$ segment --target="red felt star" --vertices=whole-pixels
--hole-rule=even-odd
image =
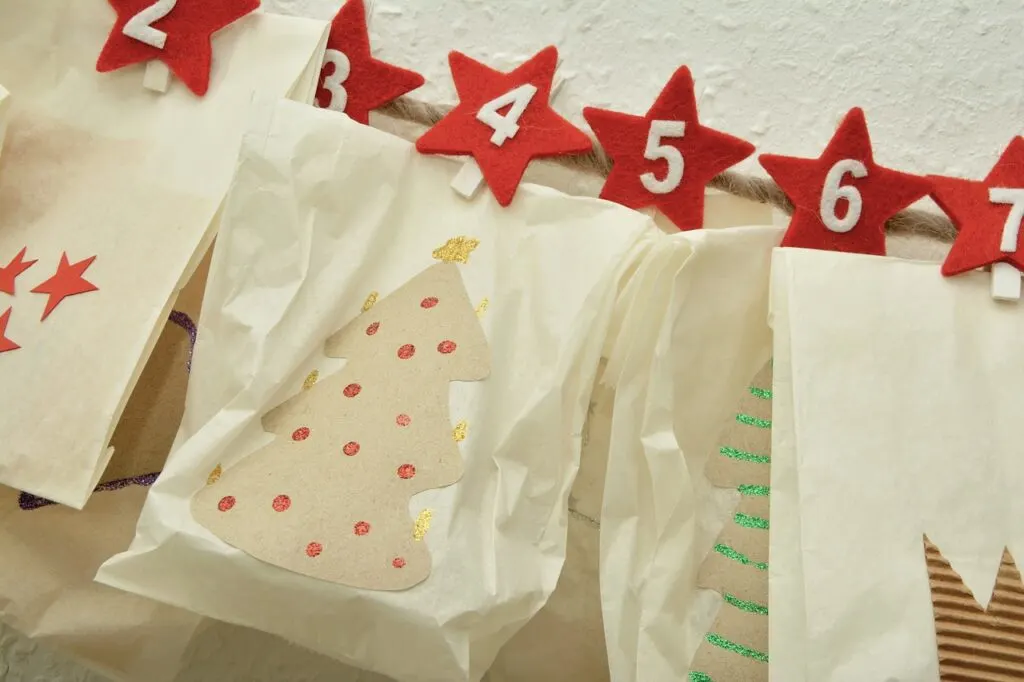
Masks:
[[[864,113],[859,107],[849,111],[821,156],[816,159],[804,159],[764,154],[758,159],[794,204],[795,210],[782,242],[786,246],[878,255],[885,255],[884,225],[887,219],[903,208],[929,193],[930,182],[924,178],[899,172],[877,165],[874,161]]]
[[[317,106],[344,112],[357,122],[367,125],[369,112],[424,84],[424,78],[418,73],[383,62],[371,56],[369,37],[363,0],[347,0],[333,19],[316,97]]]
[[[472,155],[498,202],[503,206],[510,204],[530,160],[534,158],[586,152],[593,146],[588,136],[554,111],[548,103],[558,56],[556,47],[551,46],[540,51],[528,61],[509,73],[497,71],[458,52],[449,53],[449,61],[460,102],[449,114],[417,140],[417,150],[429,154]],[[479,119],[478,115],[502,126],[500,130]],[[514,114],[525,102],[525,108],[516,121]],[[510,97],[502,104],[493,102],[506,95]]]
[[[99,288],[83,278],[83,274],[96,258],[96,255],[72,264],[68,260],[66,253],[62,253],[60,262],[54,275],[30,291],[34,293],[42,293],[50,295],[40,321],[45,320],[63,299],[69,296],[95,291]]]
[[[6,267],[0,267],[0,291],[13,296],[15,292],[15,279],[23,272],[37,262],[36,260],[27,261],[23,260],[27,250],[27,247],[21,250],[10,262]]]
[[[704,188],[714,176],[752,154],[755,146],[740,139],[703,126],[699,123],[692,75],[687,67],[679,67],[644,117],[590,107],[584,108],[583,114],[613,162],[613,167],[601,192],[601,197],[635,209],[654,205],[681,230],[699,229],[703,226]]]
[[[1024,256],[1020,249],[1020,236],[1024,236],[1024,229],[1020,230],[1012,252],[1003,252],[1000,247],[1004,231],[1013,208],[1012,203],[992,201],[989,189],[996,188],[1024,189],[1024,137],[1015,137],[1009,144],[995,165],[983,181],[973,181],[937,176],[932,177],[934,200],[957,226],[959,233],[942,267],[942,274],[948,276],[956,275],[997,262],[1009,263],[1024,272]],[[1011,229],[1020,227],[1018,218],[1017,219]]]
[[[12,310],[10,307],[0,316],[0,353],[12,351],[21,347],[6,337],[6,331]]]
[[[203,96],[208,88],[212,58],[211,35],[257,9],[261,0],[181,0],[163,17],[152,22],[151,28],[167,35],[162,49],[124,34],[125,24],[141,12],[156,4],[156,0],[108,0],[117,13],[115,24],[99,56],[96,67],[99,72],[108,72],[137,63],[159,59],[196,95]]]

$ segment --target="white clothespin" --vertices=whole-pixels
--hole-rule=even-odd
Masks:
[[[0,153],[2,153],[3,145],[10,111],[11,99],[9,92],[2,86],[0,86]]]
[[[484,180],[481,170],[476,162],[471,157],[463,165],[451,182],[451,187],[461,196],[468,200],[473,198],[479,190]],[[556,65],[556,71],[553,81],[550,96],[550,103],[554,102],[566,79],[559,76],[557,70],[561,62],[560,58]]]
[[[1010,210],[1001,235],[1000,251],[1004,253],[1015,253],[1018,249],[1019,235],[1024,219],[1024,188],[991,187],[989,191],[989,198],[992,203],[1010,205]],[[1002,301],[1019,301],[1021,296],[1021,272],[1010,263],[996,262],[991,266],[991,294],[994,299]]]
[[[177,4],[177,0],[157,0],[134,15],[125,23],[122,32],[125,36],[137,40],[160,50],[164,48],[167,38],[167,34],[161,30],[153,28],[152,24],[168,15]],[[143,82],[145,88],[161,93],[165,93],[169,84],[170,74],[169,68],[161,60],[151,60],[147,64]]]

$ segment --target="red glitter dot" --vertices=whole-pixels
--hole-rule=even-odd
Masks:
[[[354,533],[358,536],[363,536],[367,535],[370,531],[370,524],[364,521],[359,521],[354,526]]]
[[[224,496],[218,503],[218,509],[223,512],[229,511],[235,506],[236,502],[236,498],[232,496]]]
[[[393,567],[399,569],[403,568],[406,564],[405,560],[401,557],[397,557],[393,559],[392,564]]]
[[[302,441],[308,438],[310,434],[310,429],[307,427],[301,427],[292,432],[292,436],[293,441]]]
[[[415,476],[416,470],[415,466],[411,464],[406,463],[397,468],[397,472],[398,476],[403,479],[409,479]]]
[[[343,451],[345,455],[349,456],[353,456],[357,454],[360,450],[360,445],[353,441],[346,443],[343,447]]]
[[[415,353],[415,346],[411,344],[405,344],[399,348],[398,353],[398,357],[403,360],[411,358]]]
[[[422,308],[427,309],[433,308],[437,305],[439,301],[436,297],[427,297],[422,300],[420,304]]]
[[[438,352],[445,354],[449,354],[455,351],[456,347],[456,343],[450,340],[445,340],[440,343],[437,348]]]
[[[273,509],[278,512],[283,512],[290,508],[291,501],[288,495],[279,495],[274,498],[272,505]]]
[[[360,385],[356,383],[353,383],[346,386],[343,391],[343,394],[347,397],[351,398],[356,396],[360,393],[361,389]]]
[[[380,326],[380,322],[372,322],[366,329],[366,334],[370,336],[376,334]]]
[[[323,547],[320,543],[316,542],[312,542],[307,545],[306,550],[306,554],[310,557],[317,557],[322,553]]]
[[[403,413],[396,416],[396,424],[403,427],[410,425],[411,421],[411,417],[408,415]]]

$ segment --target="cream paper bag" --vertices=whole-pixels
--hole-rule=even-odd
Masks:
[[[942,679],[1019,679],[1024,663],[1015,639],[1022,628],[1019,605],[1024,591],[1012,558],[1024,556],[1023,462],[1020,456],[1020,387],[1024,378],[1019,346],[1024,330],[1024,308],[991,299],[987,272],[943,279],[938,264],[780,248],[773,259],[772,312],[775,335],[775,413],[773,445],[771,565],[771,680],[787,682],[834,682],[876,680],[923,682]]]
[[[211,83],[206,97],[197,98],[177,80],[163,96],[142,88],[144,64],[103,75],[95,70],[96,59],[115,20],[114,11],[105,0],[0,0],[0,81],[11,93],[10,117],[0,171],[0,268],[25,249],[25,260],[37,261],[17,278],[16,294],[0,304],[12,308],[5,335],[21,348],[0,354],[0,384],[16,388],[0,414],[0,482],[81,509],[110,459],[110,436],[168,315],[174,294],[185,282],[215,233],[215,218],[231,178],[253,89],[310,101],[319,69],[327,26],[324,22],[260,14],[249,15],[214,35]],[[65,254],[68,264],[88,264],[83,276],[96,290],[66,298],[43,320],[48,297],[31,291],[53,275]]]
[[[604,625],[613,682],[685,680],[694,654],[710,626],[721,597],[697,588],[698,569],[737,502],[735,492],[715,491],[704,474],[707,458],[738,395],[767,360],[770,348],[767,311],[770,252],[781,237],[780,227],[756,226],[682,233],[671,238],[674,248],[659,259],[651,258],[636,273],[617,303],[619,335],[612,341],[602,382],[615,388],[605,492],[601,514],[601,586]]]
[[[138,682],[164,682],[174,678],[186,649],[201,620],[197,615],[93,582],[94,575],[101,563],[130,543],[148,488],[163,466],[183,410],[188,366],[192,352],[190,319],[198,316],[203,280],[200,272],[177,300],[173,321],[167,322],[113,435],[115,454],[98,489],[81,512],[10,488],[0,486],[0,620],[49,647],[54,647],[115,680]]]
[[[583,423],[618,282],[631,256],[661,236],[647,217],[611,204],[526,185],[510,208],[502,209],[487,193],[466,202],[448,186],[458,167],[449,161],[418,155],[410,143],[356,124],[337,113],[273,101],[252,115],[259,122],[247,135],[213,259],[180,445],[148,499],[132,548],[103,565],[99,581],[217,618],[271,632],[340,660],[403,680],[473,680],[481,678],[500,647],[541,607],[555,586],[565,555],[568,492],[577,469]],[[277,405],[314,396],[351,368],[323,355],[325,340],[365,343],[405,320],[387,316],[397,290],[439,265],[465,289],[469,314],[480,327],[491,361],[487,378],[450,383],[447,430],[458,445],[463,474],[456,484],[424,491],[409,502],[405,529],[429,550],[430,575],[408,589],[384,591],[356,588],[310,577],[256,559],[221,540],[193,518],[193,500],[207,497],[225,513],[246,512],[249,497],[229,487],[233,469],[271,439],[260,419]],[[282,539],[311,560],[345,561],[331,552],[354,531],[339,518],[337,531],[307,545],[305,535]],[[332,404],[372,399],[379,384],[370,379],[336,388]],[[339,438],[334,463],[358,462],[387,455]],[[434,345],[417,344],[415,358],[397,343],[380,357],[398,363],[434,356]],[[296,420],[288,428],[298,453],[319,436]],[[374,412],[366,420],[390,429],[419,425],[416,411],[379,422]],[[307,498],[291,492],[291,509],[275,497],[273,509],[285,515],[302,511]],[[449,305],[443,295],[411,306],[409,316]],[[354,534],[374,540],[374,524],[356,524]],[[332,334],[357,319],[355,339]],[[281,470],[266,479],[284,482],[295,473]],[[325,504],[334,504],[342,493],[320,492]],[[382,570],[405,570],[388,556]]]

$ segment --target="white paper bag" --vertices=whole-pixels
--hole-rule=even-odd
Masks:
[[[111,457],[107,442],[165,320],[176,290],[186,281],[215,232],[214,219],[229,184],[253,89],[310,101],[327,32],[325,22],[260,14],[249,15],[214,35],[211,85],[205,98],[197,98],[178,81],[163,96],[142,88],[144,64],[103,75],[95,70],[96,60],[116,17],[106,0],[0,0],[0,81],[11,93],[11,109],[0,175],[0,267],[24,248],[36,263],[18,278],[16,295],[3,304],[13,307],[6,335],[21,348],[0,354],[0,384],[17,389],[0,414],[0,482],[81,509]],[[41,320],[48,297],[30,291],[55,272],[63,254],[74,264],[95,256],[83,277],[99,290],[64,299],[46,320]]]
[[[671,238],[672,249],[643,263],[616,305],[622,316],[602,381],[616,389],[601,525],[601,586],[604,624],[613,682],[685,680],[692,657],[711,623],[719,597],[696,589],[697,571],[735,502],[735,494],[714,493],[703,472],[707,457],[740,392],[767,360],[771,344],[766,318],[770,251],[782,236],[779,228],[766,226],[685,232]]]
[[[353,123],[337,113],[276,101],[252,118],[265,120],[247,135],[213,259],[180,445],[150,495],[132,547],[103,566],[99,581],[225,620],[271,632],[341,660],[404,680],[478,680],[500,647],[543,605],[556,583],[565,555],[568,492],[578,465],[582,428],[617,285],[630,255],[662,236],[645,216],[602,201],[569,197],[543,187],[523,186],[512,207],[503,209],[486,193],[466,202],[448,186],[458,165],[417,154],[410,143]],[[323,341],[362,311],[450,253],[444,247],[459,236],[479,241],[457,266],[470,299],[476,305],[492,357],[488,379],[450,384],[451,420],[465,420],[469,432],[460,445],[464,473],[457,484],[421,493],[410,504],[409,524],[425,508],[433,512],[425,539],[434,566],[427,580],[405,591],[365,591],[303,576],[254,559],[220,540],[193,520],[189,503],[219,464],[225,472],[268,440],[260,416],[299,390],[313,368],[324,383],[339,367],[322,356]]]
[[[950,679],[1012,679],[1021,673],[1019,648],[1005,646],[1010,631],[1019,631],[1019,616],[1003,589],[1015,581],[1018,596],[1024,589],[1004,547],[1014,557],[1024,556],[1021,486],[1024,482],[1019,431],[1024,364],[1019,360],[1024,321],[1024,307],[992,301],[987,272],[943,279],[938,264],[780,248],[773,259],[772,310],[775,339],[775,400],[772,484],[771,590],[771,679],[777,682],[930,681],[940,677],[936,614],[942,611],[942,657]],[[938,548],[926,559],[924,537]]]

